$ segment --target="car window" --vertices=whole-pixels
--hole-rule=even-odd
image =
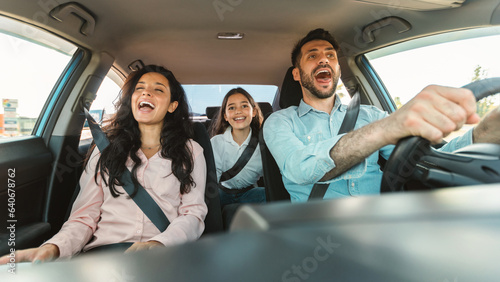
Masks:
[[[5,138],[30,135],[34,134],[33,130],[43,108],[54,86],[77,49],[76,46],[42,30],[37,29],[23,23],[8,18],[0,17],[0,55],[2,63],[2,68],[0,78],[2,107],[0,107],[0,137]]]
[[[500,77],[500,55],[498,51],[500,44],[499,27],[494,28],[478,29],[450,33],[416,40],[392,46],[366,54],[366,56],[385,86],[396,108],[400,107],[412,98],[427,85],[434,84],[456,87],[460,87],[469,83],[483,78]],[[500,94],[478,101],[477,106],[478,114],[482,117],[489,111],[500,104]],[[447,137],[447,141],[467,130],[473,125],[465,125],[461,131],[454,133]]]

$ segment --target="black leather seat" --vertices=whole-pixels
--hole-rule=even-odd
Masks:
[[[205,229],[203,234],[213,233],[223,231],[223,226],[220,202],[216,176],[216,170],[213,152],[208,134],[204,125],[198,122],[194,122],[194,140],[202,146],[204,150],[204,155],[207,167],[207,177],[205,195],[205,200],[208,208],[208,212],[205,219]]]
[[[285,75],[282,85],[279,98],[279,104],[281,109],[289,108],[287,107],[292,106],[298,106],[303,96],[301,87],[299,82],[295,81],[293,77],[292,71],[294,67],[289,67]]]
[[[259,141],[263,165],[264,179],[267,202],[274,201],[279,201],[281,200],[290,201],[290,196],[283,183],[281,173],[272,155],[268,149],[263,136],[263,132],[261,129],[259,136]],[[293,79],[292,71],[294,67],[290,67],[286,73],[282,85],[279,100],[280,107],[283,109],[293,105],[298,106],[302,97],[302,91],[299,83]]]
[[[215,117],[219,111],[220,110],[220,106],[211,106],[206,108],[206,114],[207,118],[211,120],[215,118]]]
[[[204,125],[207,131],[209,131],[212,129],[210,128],[214,120],[219,111],[220,107],[218,106],[212,106],[206,108],[206,112],[207,119],[204,123]]]
[[[273,109],[270,103],[266,102],[257,102],[259,106],[264,117],[265,117],[273,112]]]

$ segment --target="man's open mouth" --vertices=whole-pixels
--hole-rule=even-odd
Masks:
[[[328,83],[331,79],[332,76],[331,71],[324,69],[322,69],[315,73],[315,79],[319,82],[324,83]]]

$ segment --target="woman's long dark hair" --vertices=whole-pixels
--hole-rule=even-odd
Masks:
[[[214,123],[211,124],[210,133],[211,137],[219,134],[223,134],[230,125],[229,122],[224,119],[224,115],[227,105],[229,97],[235,94],[241,94],[245,96],[249,102],[256,114],[252,119],[250,126],[252,130],[252,136],[258,136],[263,119],[263,115],[260,108],[253,98],[247,91],[240,87],[229,90],[223,99],[222,105],[220,109],[216,115]]]
[[[127,167],[125,166],[128,156],[135,162],[131,172],[135,188],[132,197],[136,194],[138,188],[137,169],[141,164],[141,159],[135,154],[141,148],[141,133],[132,112],[131,98],[137,83],[144,74],[151,72],[155,72],[164,76],[168,81],[171,94],[171,101],[177,101],[178,105],[173,113],[166,112],[160,139],[161,147],[161,156],[172,160],[172,172],[180,182],[180,193],[184,194],[190,191],[191,186],[195,184],[191,175],[193,168],[193,160],[191,151],[187,140],[193,136],[192,124],[189,115],[189,107],[184,90],[171,71],[161,66],[149,65],[131,73],[126,80],[121,90],[120,98],[116,105],[117,111],[103,131],[107,134],[110,144],[102,151],[96,167],[95,178],[97,182],[97,173],[100,168],[103,181],[109,188],[112,195],[117,198],[121,192],[117,191],[116,185],[124,185],[119,181],[119,177]],[[104,175],[108,175],[107,181]]]

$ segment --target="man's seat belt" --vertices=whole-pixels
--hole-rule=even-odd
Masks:
[[[360,105],[360,96],[359,91],[356,91],[347,107],[346,114],[339,130],[338,134],[348,133],[354,129],[359,113]],[[323,198],[330,184],[328,183],[316,183],[313,187],[308,199],[309,200],[314,199]]]
[[[164,232],[170,223],[169,221],[161,209],[148,192],[138,183],[138,190],[134,197],[132,197],[133,200],[150,220],[151,220],[160,232]],[[95,143],[101,153],[109,145],[109,141],[106,136],[85,107],[84,108],[85,114]],[[123,189],[130,195],[132,195],[134,190],[134,185],[132,181],[132,173],[127,169],[126,169],[119,178],[123,185]]]
[[[252,136],[247,146],[232,168],[222,173],[219,181],[219,185],[223,187],[220,182],[223,182],[233,178],[234,177],[241,171],[248,162],[253,154],[258,144],[258,137],[254,136]]]

